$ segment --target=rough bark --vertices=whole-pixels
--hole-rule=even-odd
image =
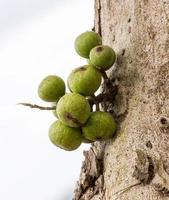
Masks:
[[[75,191],[74,200],[137,200],[164,200],[169,199],[169,0],[95,0],[95,30],[101,34],[103,38],[103,43],[112,46],[117,53],[117,62],[113,69],[109,70],[109,75],[112,81],[112,86],[103,86],[104,91],[110,90],[110,87],[117,87],[118,91],[113,102],[103,102],[103,109],[112,113],[118,122],[118,130],[114,138],[105,142],[96,142],[92,145],[91,150],[85,153],[85,161],[83,162],[81,174]]]

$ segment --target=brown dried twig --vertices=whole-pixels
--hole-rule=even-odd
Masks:
[[[21,105],[26,106],[32,108],[34,108],[42,110],[55,110],[56,108],[56,106],[48,107],[40,106],[35,104],[25,103],[19,103],[16,105]]]

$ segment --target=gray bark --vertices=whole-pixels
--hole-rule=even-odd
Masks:
[[[118,91],[113,102],[103,102],[103,109],[112,113],[118,122],[118,129],[115,137],[109,141],[103,142],[95,142],[89,151],[84,153],[85,157],[82,167],[80,178],[75,191],[74,200],[164,200],[169,199],[169,0],[95,0],[95,30],[101,34],[103,38],[103,43],[113,47],[117,53],[117,61],[113,69],[109,70],[109,75],[112,81],[112,86],[103,86],[103,90],[108,91],[112,87],[116,86]]]

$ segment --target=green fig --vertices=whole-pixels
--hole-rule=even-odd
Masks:
[[[105,71],[109,69],[114,63],[116,59],[116,55],[114,51],[111,47],[102,45],[101,45],[94,47],[90,52],[90,61],[92,65],[101,70],[104,70]]]
[[[88,32],[85,32],[79,35],[75,40],[75,49],[77,53],[81,56],[85,58],[89,58],[89,54],[91,49],[96,46],[102,44],[102,40],[100,35],[95,32],[91,31],[86,31]]]
[[[105,140],[111,138],[115,132],[116,128],[116,124],[113,118],[110,114],[106,112],[96,111],[97,112],[93,112],[90,117],[86,123],[82,128],[82,132],[84,137],[89,140],[94,141],[101,140]]]
[[[59,77],[54,75],[50,75],[46,77],[41,81],[41,82],[38,89],[38,94],[41,99],[48,102],[54,102],[58,101],[60,97],[62,97],[65,93],[65,84],[63,80]]]
[[[83,125],[86,122],[90,115],[90,111],[91,109],[88,101],[82,95],[74,93],[69,93],[71,94],[66,94],[61,98],[60,99],[57,104],[57,109],[56,109],[58,117],[65,125],[72,127],[79,127]]]
[[[77,149],[81,144],[83,136],[82,138],[82,136],[80,128],[75,128],[69,127],[65,125],[60,121],[59,120],[55,122],[50,126],[49,133],[49,137],[52,143],[58,147],[65,150],[70,151]]]
[[[101,84],[102,77],[100,72],[95,68],[89,65],[84,65],[86,66],[79,67],[73,70],[69,76],[68,79],[68,85],[71,91],[75,93],[78,93],[85,96],[89,96],[94,94],[100,86]]]

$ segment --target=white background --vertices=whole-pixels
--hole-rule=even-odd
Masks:
[[[16,105],[19,102],[27,102],[36,103],[42,105],[47,105],[38,98],[37,89],[40,81],[47,75],[54,74],[61,76],[65,81],[71,70],[76,67],[86,64],[86,60],[81,58],[75,53],[74,46],[74,40],[77,35],[92,28],[93,24],[94,6],[92,0],[23,0],[0,0],[0,200],[68,200],[72,199],[72,195],[75,184],[78,179],[83,158],[83,150],[90,147],[87,145],[83,145],[77,150],[73,152],[66,152],[57,148],[51,144],[48,138],[48,129],[55,119],[50,111],[40,111]]]

